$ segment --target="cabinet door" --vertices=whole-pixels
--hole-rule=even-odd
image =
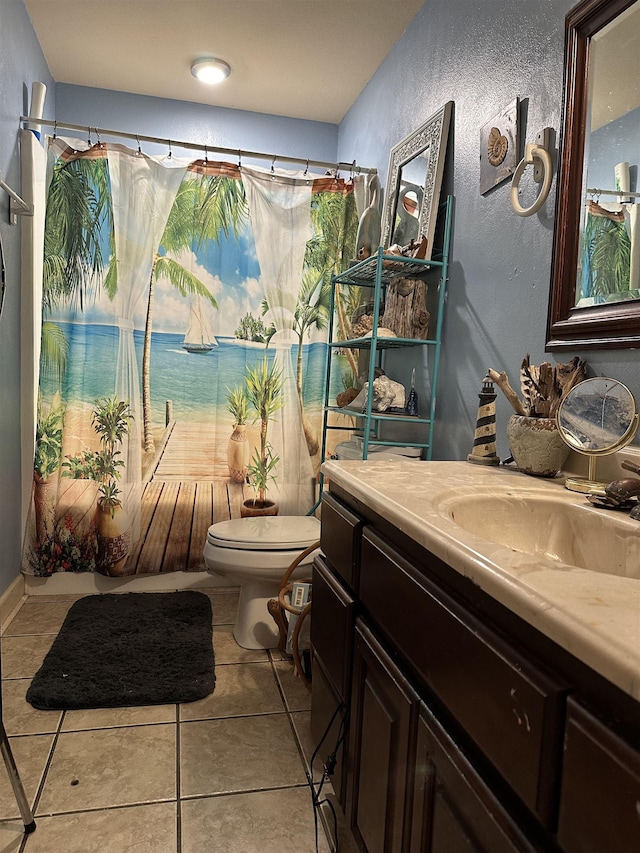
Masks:
[[[321,659],[314,655],[313,664],[312,697],[311,708],[311,731],[314,747],[313,775],[316,780],[320,778],[323,769],[332,762],[332,756],[335,756],[335,766],[327,768],[335,794],[344,810],[346,803],[346,788],[344,782],[344,761],[346,737],[346,727],[348,723],[346,705],[341,701],[325,671]]]
[[[335,766],[331,779],[336,794],[344,809],[345,793],[343,770],[345,749],[344,745],[347,708],[350,690],[353,638],[354,598],[331,571],[322,557],[318,556],[314,559],[313,574],[313,613],[311,621],[311,640],[313,651],[313,675],[312,688],[311,731],[318,749],[318,756],[324,765],[335,752]]]
[[[313,594],[313,610],[310,631],[311,641],[315,654],[320,657],[325,670],[333,683],[334,688],[340,699],[347,699],[351,680],[352,637],[354,616],[354,598],[329,569],[322,557],[315,557],[312,582]]]
[[[444,730],[427,707],[423,705],[420,712],[417,736],[415,778],[409,853],[520,853],[543,849],[532,845],[476,772],[453,740]]]
[[[349,764],[350,786],[347,808],[352,830],[362,850],[368,853],[401,853],[405,848],[409,827],[406,815],[410,809],[409,787],[413,776],[415,734],[419,700],[418,696],[367,627],[357,619],[354,652],[354,673],[349,741]]]
[[[568,853],[633,853],[640,850],[640,753],[622,740],[573,700],[569,700],[566,733],[558,837],[562,848]]]

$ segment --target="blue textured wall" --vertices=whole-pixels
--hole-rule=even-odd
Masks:
[[[561,119],[564,17],[573,0],[518,0],[508,3],[497,0],[428,0],[340,124],[338,157],[377,166],[385,183],[390,148],[451,99],[456,104],[445,176],[445,190],[455,195],[455,216],[438,401],[438,418],[434,459],[465,458],[471,448],[481,381],[488,367],[507,370],[515,387],[522,358],[529,351],[533,362],[567,360],[576,353],[587,359],[593,374],[607,374],[626,382],[640,399],[639,351],[569,353],[558,356],[544,353],[554,220],[555,180],[549,200],[536,216],[520,219],[510,208],[508,181],[482,196],[479,191],[479,129],[517,96],[523,101],[523,130],[529,142],[544,125],[554,128],[556,147]],[[505,423],[512,410],[500,395],[498,402],[498,453],[506,457]],[[522,200],[524,205],[531,203],[533,195]]]
[[[56,88],[57,119],[73,124],[88,125],[150,136],[227,148],[250,150],[334,162],[336,155],[338,129],[335,125],[185,102],[63,84],[58,84]],[[196,157],[204,155],[176,147],[174,155],[182,157]],[[145,143],[142,149],[148,153],[166,153],[163,148]],[[271,165],[263,160],[259,164],[264,167]]]
[[[19,569],[21,544],[20,501],[21,497],[20,466],[21,431],[20,426],[20,226],[8,225],[9,197],[0,190],[0,232],[4,249],[7,285],[4,307],[0,323],[0,593],[13,581]],[[20,192],[20,170],[18,144],[19,116],[28,110],[32,81],[43,81],[47,86],[45,116],[53,116],[55,104],[53,82],[22,0],[1,0],[0,5],[0,32],[2,36],[2,48],[0,52],[0,169],[3,178],[10,187]]]

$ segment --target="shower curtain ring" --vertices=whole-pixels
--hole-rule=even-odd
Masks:
[[[140,143],[139,135],[137,133],[135,137],[136,138],[137,144],[137,152],[140,156],[142,153]]]
[[[238,162],[237,166],[238,170],[242,170],[242,152],[240,148],[238,151]]]
[[[100,136],[99,131],[99,130],[96,126],[95,130],[97,139],[97,143],[100,148],[102,145]]]
[[[278,155],[274,155],[273,158],[271,166],[271,179],[274,180],[275,178],[275,164],[277,156]]]
[[[90,148],[92,146],[91,133],[91,128],[92,127],[88,126],[88,134],[87,143]]]
[[[168,151],[167,159],[171,159],[172,157],[172,146],[170,138],[168,141],[169,153]]]
[[[307,158],[306,162],[306,166],[303,175],[306,177],[308,173],[309,165],[309,158]]]
[[[57,121],[54,121],[54,126],[53,139],[55,140],[57,137]]]
[[[208,149],[207,145],[204,145],[205,160],[205,164],[208,164]]]

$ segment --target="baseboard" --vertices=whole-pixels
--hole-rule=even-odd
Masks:
[[[25,595],[25,584],[23,576],[19,574],[0,597],[0,630],[3,630],[15,611],[22,603]]]
[[[151,575],[116,577],[106,577],[98,573],[84,573],[58,572],[46,578],[24,575],[24,593],[29,596],[48,595],[83,595],[101,593],[147,592],[170,591],[186,589],[238,589],[229,583],[225,579],[213,576],[207,572],[176,572]]]

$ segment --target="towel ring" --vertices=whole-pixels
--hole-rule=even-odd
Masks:
[[[515,213],[520,216],[525,217],[535,214],[545,202],[549,193],[553,176],[551,158],[549,152],[541,145],[528,143],[525,147],[525,155],[516,168],[513,177],[511,187],[511,203]],[[536,158],[540,161],[543,173],[542,186],[537,198],[531,206],[524,208],[520,205],[518,195],[519,183],[528,164],[533,165]]]

